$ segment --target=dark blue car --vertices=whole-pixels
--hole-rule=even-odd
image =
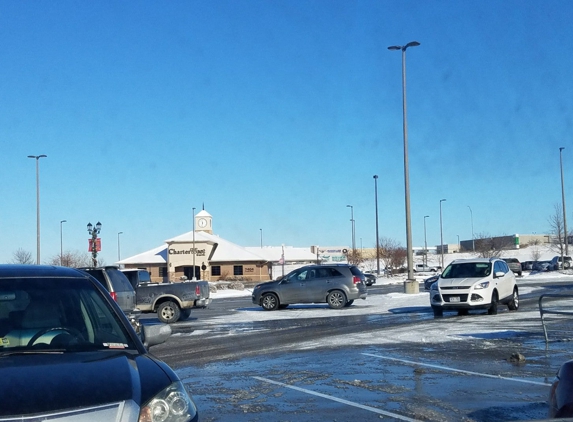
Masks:
[[[98,282],[87,274],[68,268],[40,266],[0,265],[0,389],[2,400],[0,408],[0,420],[32,420],[68,421],[146,421],[185,422],[198,420],[197,408],[178,377],[166,364],[150,355],[122,311]],[[167,326],[144,327],[141,334],[147,347],[165,341],[171,331]],[[167,327],[167,333],[161,331]]]

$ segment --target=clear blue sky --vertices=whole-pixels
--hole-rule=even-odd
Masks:
[[[117,259],[117,232],[121,234],[121,258],[146,251],[192,228],[192,206],[212,213],[215,233],[242,246],[258,246],[262,227],[264,245],[350,245],[351,229],[349,204],[354,206],[357,246],[372,247],[375,243],[374,174],[378,174],[380,235],[396,239],[405,246],[402,115],[401,54],[386,47],[418,40],[422,45],[407,51],[407,87],[413,246],[424,245],[423,216],[427,215],[428,244],[439,244],[439,200],[443,198],[444,242],[471,239],[470,205],[476,234],[547,233],[554,204],[561,202],[559,147],[563,147],[566,193],[573,211],[573,30],[573,1],[370,1],[222,0],[214,1],[0,2],[0,141],[3,149],[0,158],[0,262],[9,262],[18,247],[36,254],[36,201],[35,162],[26,156],[46,154],[40,161],[42,262],[60,253],[60,221],[64,219],[64,250],[88,250],[86,224],[102,221],[102,258],[109,264]]]

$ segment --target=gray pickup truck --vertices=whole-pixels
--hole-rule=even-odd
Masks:
[[[143,313],[151,313],[156,312],[160,321],[164,323],[172,323],[189,318],[192,308],[205,308],[211,301],[210,297],[209,284],[207,281],[185,281],[174,283],[155,283],[151,282],[150,275],[148,271],[140,269],[121,269],[120,271],[125,275],[135,290],[137,308]]]

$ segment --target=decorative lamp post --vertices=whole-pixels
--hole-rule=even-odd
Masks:
[[[37,216],[37,257],[36,264],[40,266],[40,199],[39,166],[39,158],[47,158],[47,155],[29,155],[28,158],[32,158],[36,160],[36,196],[37,208],[36,212]]]
[[[379,237],[379,233],[378,212],[378,208],[377,187],[377,183],[378,175],[374,175],[373,177],[375,182],[375,211],[376,233],[376,249],[377,271],[377,275],[380,275],[380,256]]]
[[[444,265],[444,254],[443,235],[442,215],[442,202],[446,201],[446,199],[442,199],[439,201],[440,205],[440,237],[441,245],[440,243],[441,257],[441,265],[443,271]]]
[[[63,266],[63,235],[62,224],[68,221],[64,220],[61,220],[60,223],[60,266]]]
[[[413,253],[411,227],[410,193],[409,184],[408,144],[407,137],[407,111],[406,88],[406,50],[410,47],[420,46],[420,42],[413,41],[403,46],[391,46],[387,48],[390,50],[398,50],[402,51],[402,82],[403,104],[403,136],[404,158],[405,201],[406,225],[407,257],[408,277],[404,284],[405,293],[419,293],[419,283],[414,279],[413,266]]]
[[[424,217],[424,258],[425,262],[424,263],[426,267],[427,265],[427,255],[428,251],[427,246],[426,227],[426,218],[430,217],[427,215],[425,216]]]
[[[88,232],[91,236],[90,243],[90,249],[92,253],[92,266],[95,268],[97,265],[98,241],[97,243],[98,237],[99,232],[100,234],[102,224],[99,222],[94,226],[90,223],[88,223],[87,228]]]

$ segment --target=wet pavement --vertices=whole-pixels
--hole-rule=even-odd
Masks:
[[[209,312],[197,315],[197,319],[173,326],[175,334],[167,343],[151,350],[174,367],[197,402],[201,421],[362,421],[385,420],[430,421],[485,421],[538,420],[547,418],[549,386],[560,364],[572,357],[573,343],[555,338],[546,347],[536,307],[539,293],[524,295],[518,319],[506,312],[494,318],[486,315],[448,316],[435,320],[429,307],[402,307],[390,314],[351,315],[339,318],[279,319],[272,321],[241,321],[209,325]],[[453,336],[451,341],[433,342],[431,337],[410,341],[400,341],[400,334],[412,336],[411,332],[441,329],[445,332],[467,324],[481,329]],[[233,300],[229,315],[250,307],[248,301]],[[519,364],[508,361],[513,353],[521,353],[527,360]],[[564,320],[553,327],[558,332],[571,322]],[[353,331],[353,341],[344,342],[344,334]],[[385,336],[394,341],[377,345]]]

